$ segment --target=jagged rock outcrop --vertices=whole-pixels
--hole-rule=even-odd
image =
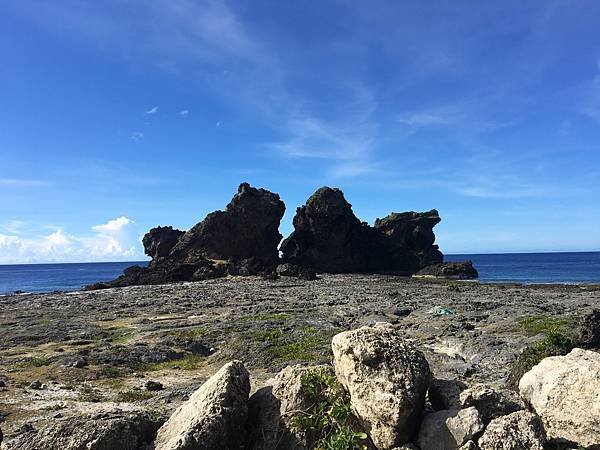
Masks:
[[[472,261],[465,261],[463,262],[445,262],[432,265],[425,267],[417,272],[414,276],[419,277],[432,277],[439,278],[465,280],[476,279],[480,276],[474,267]]]
[[[434,377],[430,384],[428,392],[428,398],[431,404],[436,411],[454,409],[461,409],[462,405],[461,404],[460,397],[461,393],[467,388],[466,384],[458,380],[435,379]]]
[[[560,442],[566,442],[589,448],[600,448],[600,354],[592,351],[575,348],[567,356],[557,356],[545,358],[522,377],[518,387],[521,395],[532,407],[540,417],[544,425],[548,439]]]
[[[152,258],[152,264],[156,264],[160,259],[168,256],[171,250],[177,243],[180,236],[185,233],[180,230],[174,229],[170,226],[159,226],[151,229],[142,239],[145,254]]]
[[[349,392],[353,409],[378,449],[391,449],[406,443],[417,433],[424,406],[427,389],[431,378],[429,366],[423,354],[417,350],[407,341],[389,324],[379,324],[372,327],[364,327],[335,335],[332,341],[333,361],[336,375],[339,381]]]
[[[457,410],[444,410],[432,413],[425,416],[422,421],[417,442],[421,450],[455,450],[459,447],[465,444],[484,429],[484,425],[477,410],[473,407]]]
[[[155,443],[155,450],[226,450],[243,448],[246,438],[247,405],[250,389],[249,374],[241,362],[233,361],[224,366],[195,392],[191,396],[188,401],[178,408],[159,430]]]
[[[298,208],[293,220],[294,231],[281,245],[282,259],[286,262],[305,267],[311,267],[320,272],[341,273],[361,272],[411,274],[426,266],[441,262],[443,257],[435,243],[433,228],[441,220],[436,210],[423,213],[410,212],[402,213],[394,213],[382,219],[377,219],[372,227],[361,221],[354,215],[351,205],[347,202],[341,190],[324,187],[317,190],[308,200],[304,206]]]
[[[538,417],[528,411],[519,411],[492,420],[481,437],[479,438],[478,443],[480,450],[543,450],[546,441],[543,427]]]
[[[123,412],[119,410],[110,412],[58,419],[38,430],[32,429],[22,432],[3,444],[7,450],[40,450],[45,449],[80,450],[145,450],[152,442],[163,420],[146,412],[137,411],[133,412]]]
[[[278,228],[286,207],[277,194],[242,183],[239,187],[238,191],[224,211],[217,211],[209,214],[204,220],[185,232],[168,227],[157,227],[150,230],[143,238],[145,252],[153,258],[147,268],[135,266],[126,269],[122,276],[111,282],[95,284],[87,287],[91,289],[147,284],[158,284],[170,282],[200,280],[228,275],[250,275],[274,271],[279,261],[278,251],[277,247],[282,237],[279,233]]]

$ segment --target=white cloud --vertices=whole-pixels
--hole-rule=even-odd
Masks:
[[[188,117],[189,115],[189,110],[183,110],[179,112],[179,115],[184,118]]]
[[[139,143],[144,137],[144,133],[142,132],[135,132],[131,134],[130,139],[137,143]]]
[[[146,111],[145,112],[146,115],[151,115],[157,113],[159,107],[155,106],[150,109]]]
[[[44,180],[30,179],[8,178],[0,178],[0,186],[26,187],[43,187],[51,185],[52,183],[48,181]]]
[[[0,234],[0,264],[36,263],[51,262],[74,262],[134,260],[143,258],[139,239],[132,220],[124,216],[122,216],[98,225],[91,227],[92,234],[84,236],[77,236],[66,232],[62,229],[58,229],[47,235],[26,237],[21,235],[9,234]]]

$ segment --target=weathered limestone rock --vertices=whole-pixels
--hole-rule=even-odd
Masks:
[[[389,324],[379,324],[372,327],[364,327],[333,336],[332,344],[335,372],[340,382],[350,393],[353,408],[378,449],[390,449],[408,442],[416,435],[424,405],[427,388],[431,378],[429,366],[424,356],[408,342]]]
[[[321,370],[333,372],[330,366],[315,366],[309,367],[296,365],[286,367],[272,379],[266,382],[266,386],[258,390],[249,400],[248,443],[247,448],[251,450],[273,450],[277,449],[296,450],[310,450],[315,437],[295,430],[292,425],[292,420],[294,415],[307,408],[308,404],[301,392],[301,376],[310,370]]]
[[[585,447],[600,447],[600,353],[576,348],[567,355],[546,358],[524,375],[519,384],[519,392],[531,405],[543,422],[549,440],[570,442]]]
[[[429,414],[424,417],[421,426],[417,443],[421,450],[454,450],[466,443],[483,430],[484,426],[479,414],[475,408],[471,407],[466,409],[456,410],[444,410]]]
[[[476,443],[473,441],[471,440],[469,441],[457,449],[460,450],[480,450]]]
[[[463,391],[460,395],[460,403],[463,408],[471,407],[475,407],[479,413],[483,422],[487,424],[493,419],[505,415],[521,410],[526,409],[525,403],[521,400],[516,392],[505,389],[497,389],[486,385],[478,384]]]
[[[519,411],[492,420],[481,437],[479,438],[478,443],[480,450],[544,450],[545,439],[543,427],[538,417],[527,411]]]
[[[294,232],[282,242],[281,247],[284,262],[312,268],[319,272],[341,273],[368,272],[412,274],[425,266],[441,262],[443,257],[434,241],[433,227],[441,220],[436,210],[420,213],[413,212],[393,213],[382,219],[377,219],[372,227],[362,222],[355,216],[351,206],[346,200],[341,190],[324,187],[317,190],[297,212],[293,220]]]
[[[579,334],[578,339],[582,346],[586,348],[600,348],[600,309],[595,309],[584,314],[579,321]]]
[[[37,450],[48,449],[71,450],[144,450],[153,440],[162,421],[145,412],[128,412],[115,411],[105,413],[73,417],[57,420],[38,430],[25,431],[13,438],[3,443],[8,450]]]
[[[247,418],[247,403],[250,390],[249,374],[241,362],[235,360],[225,365],[196,391],[192,395],[188,401],[178,408],[163,426],[159,429],[155,444],[155,450],[220,450],[239,449],[245,442],[245,426]]]
[[[460,395],[467,387],[464,383],[458,380],[435,379],[434,377],[430,384],[428,392],[428,398],[433,407],[436,411],[452,409],[461,409]]]

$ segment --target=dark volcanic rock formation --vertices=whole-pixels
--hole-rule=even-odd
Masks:
[[[452,279],[463,279],[461,280],[475,279],[479,276],[471,261],[465,261],[463,262],[446,262],[428,266],[422,269],[415,274],[417,276],[427,276]]]
[[[160,227],[160,226],[151,229],[143,238],[142,242],[144,247],[145,254],[153,258],[153,263],[159,259],[168,256],[172,248],[176,245],[179,238],[184,232],[173,228],[170,226]]]
[[[350,205],[346,200],[341,190],[324,187],[318,190],[310,197],[305,205],[297,209],[293,222],[295,230],[281,245],[284,262],[331,273],[358,272],[412,274],[426,266],[442,262],[443,256],[434,242],[435,236],[432,229],[441,220],[436,209],[423,213],[410,212],[400,213],[393,213],[382,219],[377,219],[373,228],[359,220],[354,214]]]
[[[282,237],[277,229],[286,207],[278,195],[263,189],[257,189],[244,182],[239,186],[238,191],[224,211],[217,211],[210,214],[202,221],[186,232],[176,230],[171,227],[157,227],[150,230],[143,238],[145,253],[153,258],[147,269],[137,266],[127,268],[122,276],[111,282],[91,285],[87,289],[95,289],[133,285],[199,280],[233,274],[251,275],[274,270],[279,261],[277,247]]]

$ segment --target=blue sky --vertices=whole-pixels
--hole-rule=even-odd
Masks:
[[[185,229],[228,202],[242,180],[278,192],[288,207],[280,230],[287,236],[295,208],[322,184],[342,188],[359,218],[370,222],[393,211],[439,209],[443,221],[436,229],[439,244],[445,253],[574,250],[600,250],[600,238],[600,1],[474,1],[321,1],[317,2],[150,0],[61,1],[11,0],[0,5],[0,263],[141,259],[140,237],[152,226],[169,224]]]

